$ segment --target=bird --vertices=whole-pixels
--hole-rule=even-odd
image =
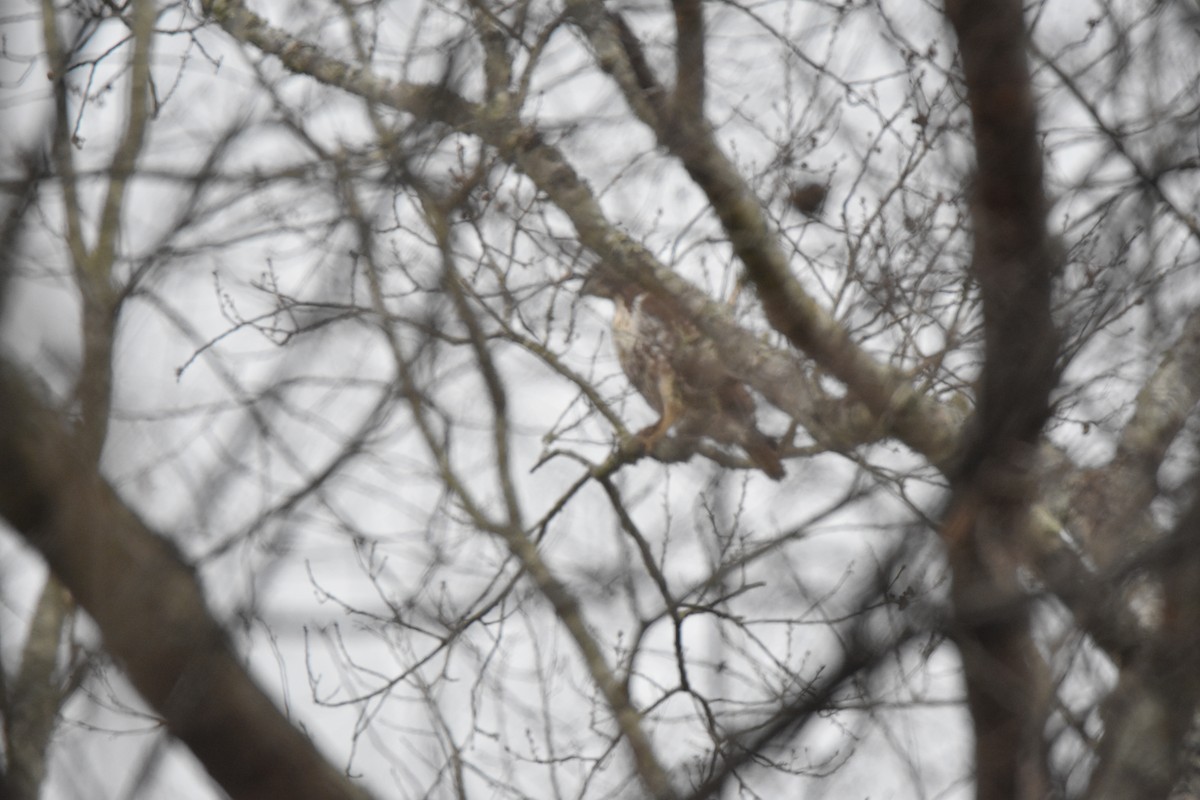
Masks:
[[[828,188],[821,184],[812,182],[801,184],[794,184],[789,188],[788,202],[793,208],[810,217],[818,217],[828,194]]]
[[[612,338],[620,366],[632,385],[660,417],[656,422],[636,434],[649,451],[673,429],[682,437],[706,436],[721,443],[739,446],[756,466],[775,481],[784,477],[785,471],[775,441],[756,428],[756,402],[742,381],[729,371],[713,343],[672,302],[600,265],[590,270],[580,293],[613,301]]]

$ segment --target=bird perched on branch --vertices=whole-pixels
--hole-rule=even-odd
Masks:
[[[724,444],[739,445],[754,464],[774,480],[780,480],[785,473],[775,442],[756,428],[755,401],[741,381],[731,373],[720,358],[712,341],[702,334],[674,304],[599,265],[587,277],[580,293],[612,300],[615,306],[612,324],[614,345],[623,371],[640,394],[660,416],[658,421],[637,434],[649,451],[673,428],[683,437],[706,436]]]

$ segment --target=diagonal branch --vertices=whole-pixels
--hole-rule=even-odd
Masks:
[[[768,321],[794,345],[847,385],[853,398],[863,403],[894,435],[938,464],[946,460],[953,449],[957,431],[942,408],[915,390],[904,374],[877,361],[854,342],[845,328],[805,290],[792,273],[790,263],[758,197],[717,143],[712,129],[701,116],[647,114],[643,90],[626,76],[633,73],[632,64],[615,59],[612,43],[614,35],[608,18],[593,9],[601,5],[595,0],[574,0],[575,18],[582,25],[603,69],[613,75],[636,115],[653,130],[660,144],[678,158],[697,185],[705,192],[750,280],[756,285]],[[701,19],[690,19],[685,8],[679,32],[682,46],[695,50],[695,44],[687,39],[703,28]],[[703,57],[693,52],[678,55],[685,63],[698,68]],[[707,330],[721,347],[720,330]],[[626,277],[637,280],[634,269]],[[624,51],[639,52],[630,45]]]
[[[739,376],[831,447],[848,449],[892,431],[937,463],[949,458],[957,440],[957,427],[950,413],[916,394],[897,372],[880,365],[852,343],[842,327],[807,296],[824,336],[849,354],[842,362],[851,368],[833,372],[852,386],[874,386],[875,406],[863,406],[827,396],[794,354],[771,348],[737,325],[725,308],[660,264],[649,251],[608,220],[591,188],[572,168],[559,149],[544,141],[537,129],[521,123],[503,95],[486,105],[471,103],[447,87],[387,81],[326,55],[318,48],[272,26],[235,0],[215,0],[205,8],[231,36],[280,59],[286,68],[374,103],[478,136],[532,180],[571,221],[582,244],[627,277],[678,298],[698,326],[713,339],[724,360],[736,368]]]
[[[60,417],[27,389],[25,379],[8,363],[0,363],[0,504],[0,515],[43,555],[55,575],[98,624],[106,648],[122,664],[132,684],[229,795],[235,798],[291,797],[364,799],[367,795],[321,757],[312,743],[291,725],[247,673],[221,627],[207,609],[197,577],[168,542],[154,533],[128,508],[96,471],[94,460],[65,427]]]

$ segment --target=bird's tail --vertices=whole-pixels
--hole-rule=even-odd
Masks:
[[[773,480],[781,480],[786,474],[775,442],[757,430],[752,429],[742,446],[752,462]]]

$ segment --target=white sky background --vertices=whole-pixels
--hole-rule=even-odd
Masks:
[[[553,773],[522,759],[548,752],[597,757],[604,745],[589,726],[607,729],[569,640],[525,582],[447,653],[436,654],[413,679],[367,705],[324,707],[378,687],[430,652],[434,638],[394,624],[390,603],[405,623],[436,632],[435,611],[449,618],[480,608],[514,570],[499,541],[466,527],[430,475],[428,455],[401,403],[357,456],[315,496],[280,513],[280,502],[327,466],[392,380],[390,356],[373,320],[337,323],[284,346],[238,321],[276,310],[268,285],[300,298],[370,303],[327,177],[315,171],[266,190],[216,181],[146,284],[155,297],[126,305],[118,344],[116,415],[105,456],[106,472],[137,510],[201,562],[210,602],[238,633],[254,671],[339,765],[348,763],[380,797],[420,796],[453,740],[490,776],[536,798],[592,780],[588,796],[631,796],[623,749],[600,769],[566,759]],[[948,288],[961,281],[963,239],[946,210],[932,218],[939,241],[904,239],[904,215],[923,208],[916,192],[958,194],[970,158],[959,134],[912,164],[914,105],[936,122],[954,122],[939,70],[948,69],[954,45],[930,10],[886,2],[891,29],[866,12],[840,18],[799,2],[758,5],[757,12],[789,32],[788,42],[773,41],[730,7],[710,4],[710,118],[797,248],[796,271],[885,358],[901,334],[870,314],[861,293],[841,292],[851,253],[871,278],[930,259]],[[884,491],[811,528],[754,570],[737,612],[759,620],[755,641],[703,617],[684,622],[694,682],[761,702],[775,681],[772,658],[811,677],[838,652],[825,621],[844,612],[890,542],[916,532],[911,511]],[[527,107],[601,196],[606,212],[662,259],[718,296],[728,293],[737,269],[699,193],[635,122],[610,82],[588,65],[577,38],[563,30],[550,43]],[[182,36],[157,39],[154,77],[171,95],[151,129],[149,144],[127,205],[122,252],[135,257],[153,251],[174,228],[188,189],[170,176],[188,172],[231,124],[245,125],[221,165],[233,176],[310,163],[313,157],[282,124],[248,60],[217,30],[196,32],[217,68]],[[907,651],[886,678],[894,708],[841,715],[805,735],[810,763],[854,755],[835,775],[804,783],[806,797],[966,797],[966,728],[952,651],[934,646],[931,656]],[[757,541],[790,530],[868,477],[840,456],[788,462],[789,478],[775,486],[759,474],[729,475],[716,488],[702,459],[668,467],[644,460],[616,480],[676,590],[705,578],[722,535]],[[482,224],[490,255],[511,259],[509,286],[528,289],[526,331],[589,377],[634,431],[654,418],[640,398],[628,396],[606,339],[608,305],[536,288],[592,263],[572,263],[567,220],[532,200],[529,183],[498,170],[497,198],[528,211],[517,234],[499,213]],[[48,797],[212,797],[206,780],[178,748],[142,783],[136,753],[158,746],[152,724],[113,704],[137,704],[115,669],[71,703],[56,745]],[[612,434],[571,385],[515,346],[496,344],[513,414],[514,474],[527,524],[539,518],[583,471],[562,457],[532,473],[551,430],[563,434],[552,444],[600,461]],[[642,573],[634,590],[624,583],[636,555],[596,485],[576,497],[548,530],[542,551],[580,597],[595,633],[614,651],[628,641],[636,615],[656,612],[661,602]],[[74,294],[63,275],[25,279],[5,319],[5,346],[64,392],[78,358]],[[455,464],[483,497],[497,497],[488,435],[491,415],[468,352],[442,348],[430,391],[455,419]],[[384,11],[376,67],[387,75],[438,81],[456,25],[434,7],[405,3]],[[394,228],[378,239],[394,292],[435,289],[439,260],[408,198],[394,202],[394,187],[362,181],[363,201]],[[352,150],[373,140],[360,102],[281,72],[269,59],[259,66],[306,131],[328,151]],[[1055,194],[1071,192],[1055,211],[1076,216],[1108,191],[1078,108],[1056,101],[1043,111],[1055,155],[1048,171]],[[1079,452],[1103,451],[1119,410],[1146,370],[1109,375],[1111,365],[1146,355],[1136,338],[1075,366],[1080,417],[1106,420],[1089,439],[1063,434]],[[0,646],[11,669],[41,571],[7,538],[0,553]],[[3,87],[9,151],[46,120],[48,91],[41,62],[19,83]],[[669,765],[685,764],[702,742],[694,705],[677,697],[648,726]],[[105,164],[124,110],[123,88],[87,105],[77,158],[93,168]],[[273,21],[343,54],[344,31],[328,6],[255,6]],[[645,703],[675,679],[669,626],[657,623],[631,689]],[[789,179],[830,181],[825,226],[782,209]],[[670,20],[657,5],[628,14],[659,68],[669,68]],[[431,291],[395,297],[392,312],[448,321],[451,308]],[[22,4],[4,31],[13,50],[37,51],[36,7]],[[1047,47],[1083,37],[1084,13],[1040,20]],[[62,271],[61,243],[42,237],[29,241],[30,261],[46,272]],[[898,446],[870,448],[871,462],[900,471],[915,463]],[[1195,74],[1194,54],[1162,53],[1161,74]],[[811,150],[781,165],[779,144],[811,129]],[[895,44],[901,34],[914,49],[938,53],[911,74]],[[847,82],[815,83],[788,43]],[[938,495],[927,482],[913,479],[907,500],[931,512]],[[904,581],[937,583],[938,563],[914,560]],[[251,418],[241,401],[281,382],[284,387]],[[935,330],[910,332],[926,352],[943,345]],[[100,63],[96,86],[121,66],[121,54]],[[455,244],[475,256],[481,243],[466,232]],[[967,380],[974,352],[951,357]],[[1116,231],[1089,244],[1097,252],[1113,249]],[[764,773],[760,790],[769,797],[781,777]],[[90,49],[111,45],[114,26],[103,30]],[[778,432],[785,423],[764,409],[764,426]],[[468,784],[481,796],[490,793],[479,773]],[[1105,46],[1096,34],[1078,57]],[[746,301],[746,324],[764,327]],[[422,43],[406,64],[413,29]],[[905,191],[890,193],[906,166]],[[55,209],[50,185],[42,207]]]

